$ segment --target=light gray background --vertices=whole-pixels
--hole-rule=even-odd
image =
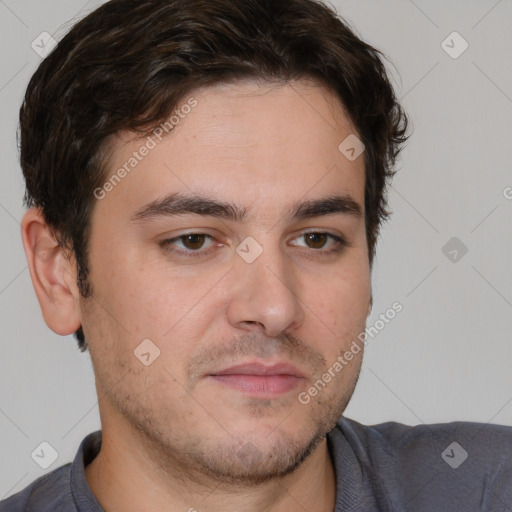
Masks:
[[[389,200],[395,215],[383,230],[373,277],[374,307],[367,325],[371,325],[397,300],[404,308],[368,345],[360,381],[346,415],[367,424],[393,420],[410,424],[451,421],[458,419],[512,425],[512,265],[512,201],[503,194],[512,184],[512,0],[444,1],[409,0],[337,1],[334,5],[364,39],[387,53],[399,72],[390,66],[399,95],[414,124],[414,133],[402,157]],[[37,466],[30,454],[43,441],[49,442],[60,454],[48,471],[72,459],[81,439],[100,425],[89,355],[79,353],[73,338],[56,336],[44,325],[31,283],[19,234],[24,189],[16,148],[17,113],[25,89],[41,58],[31,49],[31,42],[44,30],[60,39],[72,23],[102,2],[73,0],[0,0],[1,57],[0,92],[1,113],[0,126],[0,224],[2,249],[0,257],[1,354],[0,363],[0,499],[19,490],[46,471]],[[455,60],[444,51],[440,43],[455,30],[470,44],[468,50]],[[455,264],[444,255],[441,248],[455,235],[468,247],[468,253]]]

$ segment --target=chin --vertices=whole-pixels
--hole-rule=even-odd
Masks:
[[[226,484],[256,485],[291,474],[296,470],[315,449],[324,438],[326,433],[318,433],[315,437],[304,440],[291,440],[290,437],[281,433],[278,439],[270,442],[264,438],[265,444],[256,439],[236,442],[225,446],[198,446],[189,453],[189,468],[194,469],[199,473]]]

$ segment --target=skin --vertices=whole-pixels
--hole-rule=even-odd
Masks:
[[[157,510],[238,511],[334,511],[335,477],[325,438],[349,402],[358,378],[362,351],[306,405],[298,401],[298,394],[310,388],[363,331],[371,302],[370,271],[364,221],[364,157],[349,162],[337,147],[350,134],[357,133],[334,96],[317,84],[302,82],[278,86],[241,82],[194,91],[197,106],[104,199],[97,201],[92,213],[89,260],[93,297],[84,301],[77,290],[74,262],[58,247],[38,208],[30,209],[23,218],[22,234],[33,282],[47,325],[60,335],[71,334],[82,324],[95,371],[103,436],[102,451],[85,470],[89,486],[108,512]],[[255,359],[267,365],[288,360],[304,373],[297,387],[285,393],[255,398],[207,377],[212,372]],[[130,218],[147,203],[177,192],[233,203],[247,211],[243,222],[196,214],[161,216],[136,222]],[[296,203],[335,195],[349,195],[363,208],[363,217],[339,213],[292,221],[285,213]],[[131,133],[121,133],[110,142],[109,177],[142,145]],[[194,258],[181,255],[173,250],[193,251],[178,237],[190,232],[210,234]],[[264,250],[252,264],[241,258],[235,249],[250,235]],[[147,338],[161,351],[159,357],[146,367],[133,352]],[[340,235],[349,243],[338,252],[321,253],[337,246],[329,236],[312,245],[304,232]],[[174,240],[163,247],[160,242]]]

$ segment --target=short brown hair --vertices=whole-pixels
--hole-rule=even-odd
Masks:
[[[365,146],[365,219],[370,265],[373,261],[380,226],[389,214],[385,194],[401,144],[406,141],[407,117],[397,100],[387,76],[380,52],[360,39],[332,9],[317,0],[111,0],[77,23],[39,67],[29,83],[20,113],[20,138],[21,164],[26,182],[25,205],[41,207],[45,220],[58,236],[59,243],[73,250],[77,265],[79,290],[84,297],[89,296],[87,247],[91,212],[95,202],[93,191],[105,181],[106,170],[102,164],[105,143],[112,134],[127,129],[146,134],[165,121],[183,98],[197,88],[246,78],[272,82],[313,79],[326,87],[339,98]],[[81,351],[87,347],[81,327],[76,334]]]

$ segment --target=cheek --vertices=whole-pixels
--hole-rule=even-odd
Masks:
[[[164,346],[170,343],[174,346],[182,340],[194,341],[203,335],[209,323],[212,323],[219,313],[219,304],[214,302],[214,287],[219,278],[215,272],[211,275],[181,276],[175,271],[171,272],[164,267],[159,267],[148,264],[143,266],[130,262],[123,262],[102,286],[110,312],[135,339],[149,338]]]
[[[332,321],[336,321],[338,327],[342,322],[345,326],[349,322],[358,325],[366,319],[367,310],[371,295],[371,287],[369,275],[363,272],[342,272],[330,276],[322,286],[315,287],[311,293],[312,299],[310,299],[312,303],[317,305],[319,312],[328,316]]]

